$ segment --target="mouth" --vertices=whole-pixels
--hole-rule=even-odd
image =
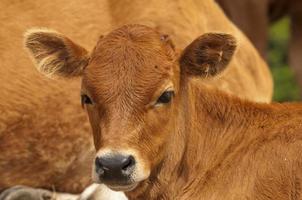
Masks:
[[[124,185],[107,185],[106,183],[107,187],[108,187],[112,190],[116,191],[120,191],[125,192],[130,191],[136,188],[138,184],[139,183],[132,183],[134,184]]]

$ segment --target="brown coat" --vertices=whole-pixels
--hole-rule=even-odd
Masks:
[[[79,2],[65,3],[54,0],[40,4],[36,1],[24,2],[1,1],[0,5],[4,8],[0,15],[4,26],[0,33],[1,40],[0,49],[1,66],[0,70],[1,78],[1,86],[0,107],[1,111],[0,122],[0,175],[1,173],[0,188],[21,184],[37,187],[51,188],[55,185],[56,191],[79,192],[90,182],[90,163],[92,159],[89,155],[94,152],[87,122],[79,104],[79,81],[75,79],[71,81],[58,80],[54,81],[41,77],[33,68],[22,49],[21,33],[30,27],[36,26],[52,27],[70,36],[91,50],[100,33],[105,33],[113,27],[119,26],[120,24],[137,22],[150,25],[165,33],[170,34],[177,48],[183,48],[199,35],[211,31],[228,32],[234,34],[238,40],[238,50],[229,68],[221,77],[213,82],[209,81],[209,85],[251,100],[269,102],[272,94],[272,81],[266,65],[252,46],[246,39],[225,17],[218,7],[209,0],[199,4],[194,1],[187,2],[163,1],[161,7],[152,1],[131,3],[134,1],[125,3],[120,7],[120,2],[108,1],[91,2],[83,4]]]
[[[274,104],[270,105],[253,103],[237,99],[221,92],[198,86],[189,82],[180,95],[188,96],[187,101],[179,112],[184,115],[179,118],[177,130],[185,130],[187,131],[174,133],[169,140],[166,160],[156,175],[146,191],[137,196],[135,191],[128,193],[130,199],[205,199],[209,200],[226,199],[252,199],[263,200],[274,199],[278,200],[295,199],[301,199],[301,190],[302,174],[301,170],[302,162],[302,104]]]
[[[301,171],[302,123],[302,104],[273,104],[257,103],[242,99],[213,87],[209,82],[215,83],[215,77],[226,72],[231,65],[232,56],[236,54],[236,39],[228,34],[210,33],[200,36],[184,49],[181,53],[174,48],[170,39],[154,29],[141,25],[125,25],[100,38],[93,52],[89,54],[83,49],[60,34],[36,30],[26,36],[26,46],[36,62],[38,68],[42,73],[67,77],[82,76],[82,102],[88,114],[93,133],[96,152],[93,174],[94,181],[106,184],[109,188],[126,192],[127,197],[131,200],[138,199],[181,199],[260,199],[300,199],[302,175]],[[134,161],[120,169],[128,176],[115,177],[120,172],[115,169],[115,174],[110,174],[110,166],[105,168],[100,159],[111,159],[110,163],[116,162],[114,155],[125,156],[130,154]]]

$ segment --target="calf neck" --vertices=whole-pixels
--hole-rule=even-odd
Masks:
[[[160,165],[147,181],[142,184],[142,188],[126,193],[131,199],[250,199],[288,199],[292,196],[299,197],[302,176],[301,172],[302,122],[302,106],[298,104],[260,104],[248,102],[218,91],[197,85],[193,81],[181,90],[183,99],[178,114],[178,120],[175,124],[176,130],[168,140],[165,149],[165,156]]]

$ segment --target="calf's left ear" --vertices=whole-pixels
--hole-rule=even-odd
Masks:
[[[218,74],[225,69],[228,64],[231,60],[236,48],[236,42],[235,38],[231,35],[228,34],[212,33],[202,35],[195,40],[187,47],[185,49],[182,54],[180,58],[180,64],[182,72],[192,76],[199,76],[203,77],[214,76]]]
[[[78,76],[82,74],[83,70],[87,65],[89,60],[89,54],[85,49],[71,41],[70,39],[61,34],[54,31],[43,29],[33,29],[28,31],[25,35],[25,46],[31,56],[36,64],[38,71],[47,76],[51,76],[55,75],[63,77],[73,77]]]

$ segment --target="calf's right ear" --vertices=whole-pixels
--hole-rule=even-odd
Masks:
[[[183,52],[179,62],[181,67],[182,72],[188,75],[192,76],[205,77],[214,76],[218,74],[223,71],[231,60],[236,48],[236,40],[232,35],[219,33],[208,33],[199,37],[190,44]]]
[[[70,39],[57,32],[44,29],[33,29],[25,32],[25,46],[31,56],[36,64],[37,69],[43,74],[47,76],[51,76],[55,75],[63,77],[73,77],[81,75],[84,69],[87,65],[89,61],[89,54],[85,49],[71,41]]]

